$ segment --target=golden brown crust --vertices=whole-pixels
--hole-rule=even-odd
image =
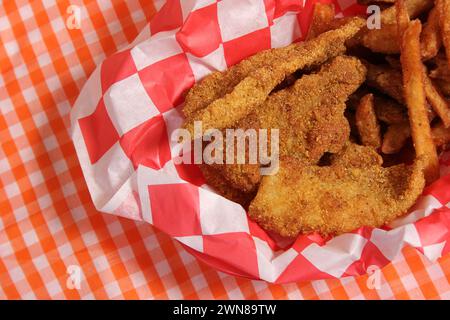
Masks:
[[[367,32],[362,36],[361,40],[361,44],[367,48],[371,49],[374,52],[389,54],[395,54],[400,52],[400,47],[398,42],[397,33],[397,24],[385,24],[379,29],[374,29]]]
[[[294,237],[301,233],[318,232],[323,235],[335,235],[352,231],[362,226],[381,227],[406,212],[414,203],[422,191],[425,182],[421,168],[417,163],[412,166],[400,165],[384,168],[375,163],[376,155],[371,148],[363,147],[368,154],[360,161],[356,161],[357,157],[345,155],[348,160],[342,161],[336,160],[331,166],[323,167],[306,165],[292,159],[284,159],[281,163],[280,170],[277,175],[264,177],[257,195],[250,205],[249,212],[250,217],[267,229],[278,233],[283,236]],[[362,151],[358,149],[357,156],[361,156]]]
[[[217,193],[230,200],[237,203],[241,204],[244,208],[248,208],[249,203],[255,197],[255,192],[249,192],[247,193],[235,188],[227,182],[227,181],[223,176],[220,171],[209,165],[201,164],[199,167],[208,185],[212,187]]]
[[[309,41],[289,46],[285,48],[268,50],[268,53],[261,53],[259,58],[249,59],[250,69],[244,68],[243,72],[235,71],[224,72],[222,76],[215,74],[210,80],[206,79],[192,88],[192,93],[188,93],[183,111],[187,117],[185,128],[193,133],[193,120],[202,120],[203,129],[215,128],[219,129],[233,127],[237,121],[246,116],[264,101],[273,89],[284,80],[286,76],[300,69],[323,63],[329,59],[345,52],[345,41],[357,33],[364,24],[364,20],[360,18],[354,18],[340,28],[326,32]],[[253,60],[261,59],[261,57],[265,57],[266,62],[252,63]],[[234,69],[240,70],[240,63]],[[263,64],[255,69],[253,65]],[[217,89],[224,85],[224,89]]]
[[[304,76],[295,82],[292,86],[274,93],[259,107],[257,112],[240,121],[238,127],[244,130],[248,128],[267,129],[269,138],[271,128],[279,129],[280,145],[280,155],[288,155],[315,164],[325,152],[338,152],[348,139],[350,130],[348,122],[344,116],[345,102],[348,96],[355,91],[364,80],[366,71],[361,62],[357,58],[342,56],[338,56],[329,63],[324,65],[318,73]],[[260,183],[259,166],[246,164],[241,165],[235,164],[225,165],[214,165],[228,181],[232,185],[236,188],[246,192],[254,190]]]
[[[273,94],[258,110],[256,114],[260,128],[278,128],[280,132],[280,155],[287,155],[300,159],[305,159],[311,163],[316,163],[325,152],[338,152],[349,138],[349,125],[343,114],[348,96],[354,92],[365,79],[366,70],[364,66],[357,58],[344,56],[335,57],[330,63],[324,65],[318,73],[304,76],[296,82],[293,86]]]

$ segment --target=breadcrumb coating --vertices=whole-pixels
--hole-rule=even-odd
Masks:
[[[322,167],[307,165],[291,158],[282,159],[280,170],[277,175],[263,177],[257,195],[250,205],[249,212],[250,217],[268,230],[274,231],[285,237],[294,237],[301,233],[317,232],[323,235],[336,235],[354,230],[362,226],[380,227],[405,213],[414,203],[423,190],[425,183],[420,160],[409,166],[402,164],[386,168],[381,167],[379,155],[369,147],[358,146],[351,144],[338,156],[333,159],[331,165]]]

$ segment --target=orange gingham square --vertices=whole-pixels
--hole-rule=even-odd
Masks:
[[[164,1],[147,2],[132,0],[124,2],[114,0],[105,5],[105,1],[83,1],[82,30],[70,30],[66,27],[67,9],[71,2],[59,1],[53,5],[45,5],[37,1],[7,1],[0,9],[0,142],[0,299],[32,298],[75,299],[165,299],[169,298],[212,299],[442,299],[450,299],[450,256],[443,257],[436,263],[429,263],[413,249],[406,249],[398,259],[380,272],[381,285],[379,290],[371,289],[367,286],[368,276],[354,278],[275,285],[229,276],[200,263],[168,236],[144,224],[98,213],[92,205],[69,134],[69,111],[80,89],[96,65],[105,57],[130,43]],[[68,266],[79,267],[82,275],[79,289],[67,287]]]

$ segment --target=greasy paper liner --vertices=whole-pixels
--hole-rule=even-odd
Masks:
[[[182,125],[183,119],[180,111],[184,94],[194,83],[213,71],[222,70],[255,53],[271,47],[281,47],[302,39],[309,26],[314,1],[274,0],[188,0],[169,0],[161,9],[131,45],[103,61],[95,70],[85,85],[71,112],[72,137],[92,199],[97,210],[149,223],[180,241],[187,250],[201,260],[217,269],[234,275],[280,283],[359,275],[372,272],[388,263],[406,246],[413,246],[432,261],[448,252],[449,225],[450,175],[450,152],[441,156],[441,178],[426,189],[408,215],[381,229],[363,227],[356,231],[326,240],[317,235],[299,236],[294,243],[282,245],[249,219],[241,206],[218,195],[206,184],[196,165],[177,164],[173,159],[179,155],[179,146],[170,140],[171,133]],[[333,1],[338,17],[365,13],[365,8],[356,4],[354,0]]]

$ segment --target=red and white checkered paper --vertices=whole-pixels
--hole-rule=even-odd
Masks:
[[[447,240],[450,236],[450,174],[450,153],[441,157],[442,178],[428,187],[409,214],[383,229],[364,228],[330,239],[324,239],[317,235],[301,236],[290,246],[282,248],[262,229],[247,217],[245,210],[239,205],[220,196],[207,186],[196,165],[175,164],[174,160],[179,154],[178,144],[170,140],[171,133],[182,125],[183,118],[180,112],[183,94],[196,82],[215,70],[222,70],[259,51],[270,48],[281,47],[302,39],[309,26],[314,0],[307,1],[301,6],[298,1],[284,0],[248,0],[244,1],[222,0],[175,0],[167,2],[128,48],[106,59],[93,73],[80,94],[71,112],[72,138],[95,206],[100,211],[150,223],[180,241],[187,250],[201,260],[222,271],[235,275],[279,283],[360,275],[366,273],[370,266],[382,267],[395,258],[405,246],[415,247],[432,261],[450,251]],[[332,1],[339,16],[364,13],[365,9],[351,0]]]

